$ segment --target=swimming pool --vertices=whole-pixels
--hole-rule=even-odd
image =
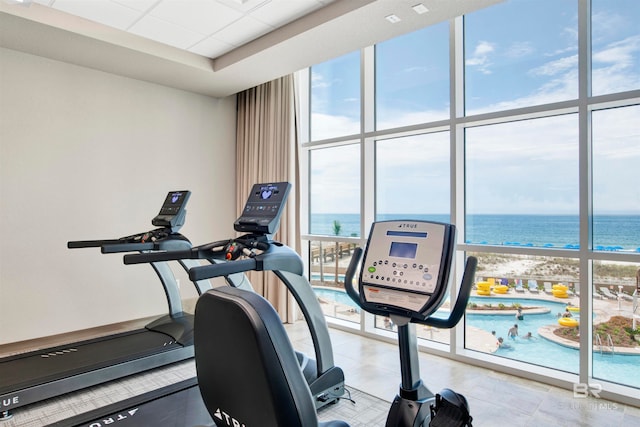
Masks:
[[[355,308],[359,308],[355,302],[346,294],[346,292],[339,289],[335,289],[314,287],[313,289],[318,297],[337,302],[337,303],[347,305]]]
[[[494,355],[577,374],[579,367],[579,351],[548,340],[538,335],[538,329],[543,326],[550,325],[557,325],[557,313],[564,313],[565,303],[536,299],[512,298],[470,297],[470,302],[481,304],[492,304],[496,307],[500,302],[508,306],[514,303],[518,303],[525,307],[532,306],[548,308],[550,312],[540,314],[524,313],[524,320],[516,321],[514,314],[504,315],[491,315],[468,313],[465,317],[467,325],[490,332],[495,330],[497,337],[502,336],[511,347],[510,349],[498,349]],[[640,356],[601,353],[593,351],[593,377],[634,387],[640,387]],[[314,287],[314,291],[319,297],[357,308],[357,306],[343,290],[337,289]],[[519,326],[519,336],[515,340],[507,339],[507,332],[516,322]],[[534,339],[528,340],[522,338],[529,331],[533,333]]]
[[[542,307],[550,309],[549,313],[539,314],[529,314],[525,311],[523,320],[516,322],[515,315],[488,315],[472,313],[466,313],[466,325],[489,331],[496,331],[496,337],[502,336],[511,348],[505,349],[498,349],[494,355],[577,374],[579,367],[579,350],[564,346],[541,337],[537,332],[540,327],[548,325],[557,325],[557,313],[563,313],[566,304],[557,302],[535,299],[517,299],[477,297],[471,297],[469,301],[481,304],[491,304],[497,306],[500,302],[508,306],[516,302],[524,306],[531,306]],[[640,388],[640,356],[628,355],[593,352],[593,376],[605,380]],[[507,339],[507,331],[517,322],[520,334],[515,340]],[[534,338],[530,340],[521,338],[528,332],[532,332]]]

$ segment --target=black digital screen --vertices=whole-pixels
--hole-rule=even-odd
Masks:
[[[182,205],[184,201],[186,192],[170,192],[167,196],[163,205],[161,209],[160,213],[164,215],[172,215],[177,213]]]
[[[415,259],[416,255],[418,246],[416,243],[396,242],[391,242],[390,250],[389,255],[395,257]]]
[[[262,200],[266,200],[270,198],[274,193],[274,191],[277,192],[277,187],[273,188],[273,187],[269,188],[265,188],[261,189],[260,196]]]

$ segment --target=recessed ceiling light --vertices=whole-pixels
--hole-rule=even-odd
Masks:
[[[412,7],[413,10],[418,14],[423,14],[429,12],[429,10],[424,4],[420,3],[413,6]]]
[[[401,21],[401,20],[397,15],[393,14],[389,15],[384,18],[391,23],[394,24]]]

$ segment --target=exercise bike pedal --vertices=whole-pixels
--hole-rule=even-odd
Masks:
[[[443,389],[435,398],[435,405],[431,405],[431,420],[428,427],[472,427],[472,418],[469,413],[469,406],[465,397],[449,389]]]

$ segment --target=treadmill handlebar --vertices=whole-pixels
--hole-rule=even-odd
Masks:
[[[412,320],[418,323],[439,328],[452,328],[458,323],[464,314],[474,280],[477,263],[477,258],[470,256],[466,259],[465,269],[456,302],[447,318],[438,318],[434,317],[420,318],[413,317]],[[353,281],[363,252],[362,248],[357,247],[354,251],[353,255],[345,274],[345,290],[352,300],[362,308],[366,310],[362,305],[360,295],[353,285]],[[374,313],[383,315],[385,313]]]
[[[101,252],[104,254],[112,253],[131,252],[151,250],[157,250],[157,244],[153,242],[149,242],[145,243],[123,243],[107,244],[101,245]]]
[[[104,245],[107,245],[120,243],[120,239],[110,239],[106,240],[94,240],[72,241],[68,241],[67,248],[72,249],[81,248],[100,247]]]
[[[156,262],[171,261],[186,259],[199,259],[198,251],[194,248],[189,250],[170,251],[134,254],[128,254],[123,257],[124,264],[130,265],[133,264],[139,264]]]
[[[235,273],[239,273],[254,270],[260,270],[259,264],[257,258],[249,258],[247,259],[237,260],[218,264],[214,264],[196,267],[192,267],[189,271],[189,277],[191,281],[196,281],[219,277],[227,276]]]
[[[187,259],[211,259],[220,258],[224,259],[224,250],[219,248],[224,247],[230,240],[223,240],[202,245],[186,250],[177,250],[136,254],[128,254],[123,257],[124,264],[138,264],[154,262],[171,261],[177,261]]]

